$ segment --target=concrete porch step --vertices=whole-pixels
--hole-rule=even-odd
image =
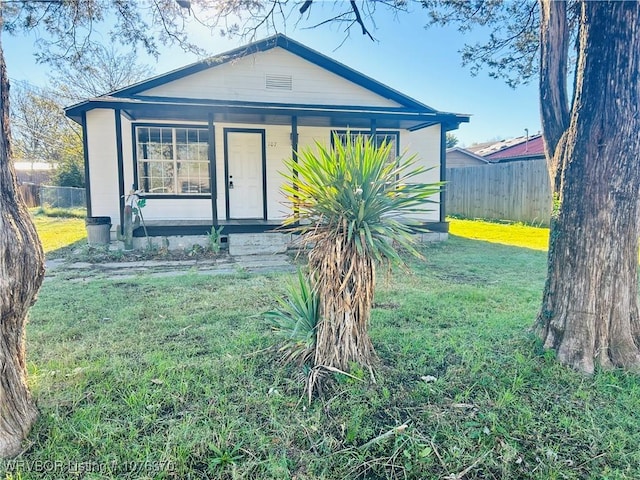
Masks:
[[[263,233],[232,233],[228,234],[228,242],[229,254],[233,256],[262,255],[285,253],[291,241],[291,235],[282,233],[265,232]]]

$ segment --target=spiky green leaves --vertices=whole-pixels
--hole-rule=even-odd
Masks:
[[[295,231],[306,234],[306,240],[312,242],[330,235],[340,236],[346,233],[348,241],[353,243],[359,254],[371,256],[379,261],[400,261],[394,242],[416,254],[413,244],[413,236],[420,224],[410,216],[430,210],[433,195],[439,192],[441,183],[421,183],[415,179],[426,171],[424,167],[417,165],[415,156],[392,159],[390,155],[392,145],[386,143],[379,147],[361,137],[352,140],[351,135],[346,135],[346,143],[336,136],[333,149],[316,142],[315,149],[306,149],[299,153],[297,162],[292,159],[287,162],[286,183],[282,189],[293,208],[293,214],[285,221]]]
[[[276,334],[279,338],[279,346],[278,350],[284,363],[295,363],[302,366],[310,364],[314,355],[316,343],[316,331],[319,315],[319,302],[318,297],[312,286],[309,279],[299,270],[297,281],[288,284],[286,297],[277,299],[279,305],[276,309],[263,314]]]

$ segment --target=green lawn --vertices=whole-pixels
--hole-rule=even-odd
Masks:
[[[87,237],[84,218],[68,217],[56,217],[43,214],[34,209],[31,213],[45,253],[50,254],[60,249],[68,246]]]
[[[448,242],[425,247],[426,260],[379,279],[371,328],[372,339],[381,359],[376,384],[369,383],[367,372],[351,371],[363,381],[343,377],[326,397],[306,406],[300,381],[303,372],[279,366],[267,350],[274,337],[258,314],[275,306],[273,295],[283,292],[286,275],[206,277],[188,274],[178,278],[154,278],[76,283],[59,278],[47,280],[31,313],[27,341],[30,383],[42,415],[30,437],[27,452],[17,461],[7,464],[11,479],[107,478],[174,479],[445,479],[640,479],[640,378],[618,371],[600,372],[589,378],[557,365],[529,331],[538,308],[545,276],[545,252],[452,236]],[[368,444],[373,439],[406,422],[405,431]],[[452,230],[459,236],[464,225],[454,220]]]
[[[548,246],[548,229],[535,227],[519,224],[503,224],[481,221],[450,219],[450,233],[455,236],[535,249],[540,250],[546,250]],[[34,211],[32,213],[45,253],[54,251],[86,238],[86,227],[82,218],[48,216]]]
[[[457,236],[472,239],[481,240],[489,242],[528,248],[539,250],[548,250],[549,228],[536,227],[520,224],[506,224],[476,220],[474,221],[470,220],[450,219],[450,234]]]

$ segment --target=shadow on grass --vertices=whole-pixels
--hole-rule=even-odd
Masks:
[[[87,239],[83,238],[67,245],[50,251],[46,252],[45,256],[46,260],[60,259],[64,259],[71,260],[74,252],[80,249],[84,249],[88,246]]]

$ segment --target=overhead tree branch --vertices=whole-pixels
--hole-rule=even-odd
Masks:
[[[350,0],[350,4],[355,16],[355,21],[361,26],[362,32],[363,35],[367,35],[372,40],[374,40],[374,38],[366,27],[360,13],[355,1],[354,0]]]
[[[313,0],[306,0],[305,2],[299,10],[299,12],[300,14],[304,14],[310,7],[313,2]]]

